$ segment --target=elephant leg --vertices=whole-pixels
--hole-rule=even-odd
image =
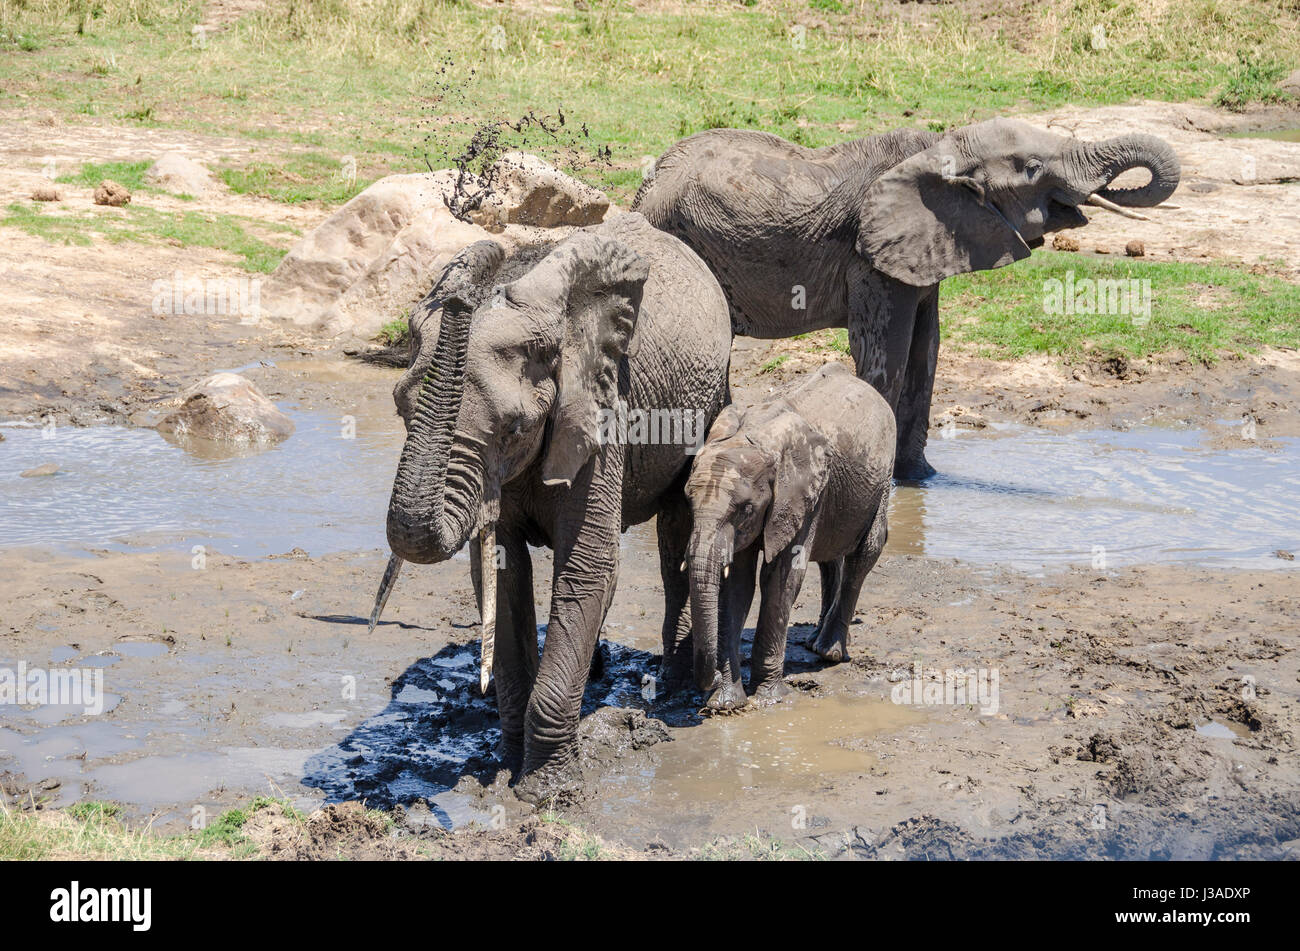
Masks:
[[[888,493],[879,504],[871,526],[854,552],[844,559],[843,578],[838,607],[809,648],[826,660],[836,663],[849,659],[849,629],[865,579],[876,563],[886,543],[888,534],[887,521]]]
[[[537,634],[531,559],[523,534],[515,530],[506,530],[498,523],[497,540],[503,560],[498,569],[495,660],[493,671],[502,735],[500,754],[505,765],[512,770],[518,770],[523,762],[525,713],[538,669]]]
[[[895,412],[898,425],[898,438],[895,460],[895,477],[921,480],[934,472],[925,461],[924,452],[938,346],[937,286],[926,288],[912,287],[881,274],[863,262],[856,262],[848,274],[849,332],[850,349],[858,377],[874,385]]]
[[[735,554],[727,575],[719,589],[719,614],[718,633],[719,683],[707,699],[706,706],[712,710],[725,711],[744,707],[748,701],[743,684],[742,674],[741,643],[744,626],[752,604],[757,572],[758,552],[757,545]]]
[[[850,350],[858,377],[874,386],[896,412],[910,353],[918,301],[923,289],[909,286],[881,274],[862,261],[857,261],[850,269],[848,276],[848,330]]]
[[[623,447],[615,442],[601,447],[560,497],[553,535],[555,550],[551,608],[544,648],[525,716],[524,770],[515,790],[520,797],[535,803],[561,790],[576,763],[581,702],[600,629],[616,584],[621,526]]]
[[[897,440],[895,462],[895,474],[899,479],[922,480],[936,473],[925,458],[933,388],[939,345],[938,287],[918,304],[907,366],[896,410],[897,424]]]
[[[678,489],[671,492],[658,512],[656,521],[661,577],[665,595],[665,611],[661,633],[662,659],[659,677],[664,689],[673,691],[691,681],[693,652],[690,639],[691,625],[689,609],[689,575],[680,569],[687,555],[691,524],[689,504],[684,493]]]
[[[805,541],[798,557],[790,550],[783,551],[759,572],[762,596],[751,664],[751,682],[756,700],[764,701],[778,700],[790,692],[783,680],[789,617],[793,604],[802,584],[806,567],[806,557],[802,554],[811,543]]]
[[[815,643],[827,626],[828,620],[836,610],[840,590],[842,585],[843,559],[819,563],[821,591],[821,606],[817,626],[809,643]]]

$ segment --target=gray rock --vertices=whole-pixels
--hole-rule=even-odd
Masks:
[[[271,444],[287,438],[295,430],[292,421],[261,393],[251,381],[235,373],[218,373],[200,382],[186,391],[180,408],[163,419],[157,426],[159,432],[180,443],[197,439],[217,443],[252,446]]]
[[[603,220],[610,206],[609,198],[596,189],[554,168],[536,156],[518,151],[505,153],[494,165],[494,176],[500,201],[493,201],[502,208],[507,223],[549,228],[560,226],[584,226],[596,224]]]
[[[58,473],[60,467],[55,463],[46,463],[20,473],[20,477],[25,478],[48,476],[52,476]]]

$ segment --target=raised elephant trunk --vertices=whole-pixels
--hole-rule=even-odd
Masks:
[[[447,560],[465,544],[478,521],[484,481],[483,442],[456,430],[464,382],[464,370],[472,310],[453,300],[443,310],[439,337],[430,369],[421,384],[398,467],[387,517],[387,536],[394,556],[421,564]]]
[[[730,543],[719,532],[714,543],[707,547],[693,543],[691,547],[692,557],[689,564],[690,578],[690,602],[694,659],[693,667],[696,684],[701,691],[707,691],[714,686],[717,673],[718,645],[718,602],[722,580],[730,565]]]
[[[1078,192],[1079,203],[1094,195],[1106,201],[1125,207],[1153,207],[1166,200],[1176,190],[1180,177],[1180,163],[1173,149],[1158,137],[1142,134],[1129,134],[1098,142],[1074,144],[1067,149],[1065,159],[1072,171],[1068,179]],[[1127,188],[1112,188],[1110,183],[1123,172],[1140,167],[1145,168],[1151,173],[1151,180],[1144,185]]]

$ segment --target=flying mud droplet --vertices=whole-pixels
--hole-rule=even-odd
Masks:
[[[501,178],[510,163],[501,161],[508,152],[529,152],[576,177],[584,169],[612,166],[612,147],[594,141],[586,123],[575,123],[559,104],[551,111],[533,107],[516,118],[500,116],[483,120],[483,94],[471,97],[477,72],[472,69],[460,78],[451,55],[445,56],[431,81],[432,89],[419,124],[425,129],[418,157],[429,171],[453,167],[458,173],[449,193],[443,196],[449,210],[460,220],[475,224],[484,208],[503,193]]]

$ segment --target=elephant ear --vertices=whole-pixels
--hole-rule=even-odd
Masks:
[[[790,545],[808,523],[814,512],[829,477],[829,440],[800,421],[780,453],[774,468],[772,500],[763,531],[764,561],[769,562]]]
[[[714,441],[727,439],[734,435],[739,429],[741,422],[741,415],[739,409],[732,404],[723,408],[712,424],[707,434],[706,441]]]
[[[877,270],[908,285],[927,287],[956,274],[1005,266],[1031,255],[1026,242],[986,195],[978,169],[974,169],[954,136],[948,136],[888,170],[869,187],[862,201],[856,250]]]
[[[571,485],[578,473],[600,446],[600,412],[612,409],[618,398],[619,367],[631,341],[650,264],[625,244],[590,232],[578,232],[553,253],[561,270],[564,304],[564,325],[555,404],[552,410],[550,435],[543,460],[542,477],[546,485]]]

